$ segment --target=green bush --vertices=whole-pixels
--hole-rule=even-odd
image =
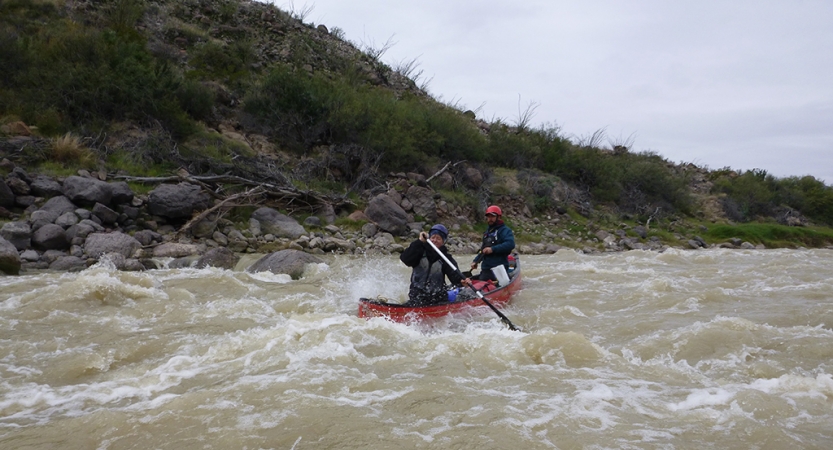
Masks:
[[[110,121],[128,119],[139,120],[156,119],[178,136],[186,136],[194,130],[194,124],[180,103],[181,97],[177,95],[181,84],[181,76],[172,66],[156,59],[147,52],[144,41],[135,34],[119,33],[111,29],[97,29],[60,17],[56,14],[45,19],[46,24],[26,35],[17,33],[12,26],[5,26],[0,34],[0,63],[7,70],[0,82],[0,89],[8,109],[1,112],[17,114],[26,122],[37,126],[45,132],[60,133],[70,129],[102,128]]]

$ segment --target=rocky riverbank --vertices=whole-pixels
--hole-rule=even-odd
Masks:
[[[328,253],[365,254],[401,252],[411,239],[435,222],[445,223],[452,231],[448,245],[453,254],[473,254],[479,248],[479,236],[471,227],[479,212],[472,208],[448,203],[419,174],[393,174],[389,189],[368,199],[366,208],[340,212],[348,226],[336,226],[337,213],[333,208],[319,208],[319,215],[308,215],[302,222],[272,207],[264,206],[254,210],[246,223],[235,223],[216,214],[205,214],[221,201],[205,186],[185,176],[174,182],[161,183],[146,194],[136,194],[125,181],[114,181],[101,174],[85,172],[63,178],[29,173],[5,160],[2,164],[8,173],[0,182],[0,218],[5,221],[0,229],[0,273],[15,274],[41,270],[66,271],[82,270],[107,255],[120,270],[143,270],[156,268],[159,260],[170,260],[169,267],[234,267],[241,253],[271,253],[288,250],[281,258],[271,257],[270,263],[256,264],[251,270],[267,270],[298,275],[297,264],[315,261],[315,256]],[[629,227],[624,224],[615,230],[589,229],[571,232],[564,226],[573,221],[566,213],[543,218],[532,217],[524,204],[507,197],[500,203],[519,231],[534,229],[541,242],[519,243],[518,250],[524,254],[553,253],[566,246],[588,253],[637,249],[661,251],[669,247],[642,226]],[[700,248],[711,246],[700,238],[679,236],[681,247]],[[719,246],[751,248],[755,246],[738,240],[732,240]]]

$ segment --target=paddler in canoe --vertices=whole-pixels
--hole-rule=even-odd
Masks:
[[[412,268],[411,280],[409,291],[409,300],[403,305],[412,306],[426,306],[449,302],[449,291],[445,281],[447,277],[453,286],[471,286],[471,279],[462,277],[461,273],[456,269],[457,264],[444,245],[448,238],[448,229],[441,224],[436,224],[427,232],[420,232],[419,238],[413,241],[406,250],[400,254],[400,260],[407,266]],[[451,267],[442,260],[439,254],[430,247],[429,239],[439,250],[456,268]]]

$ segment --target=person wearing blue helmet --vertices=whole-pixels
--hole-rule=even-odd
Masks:
[[[445,243],[448,238],[448,229],[440,223],[432,226],[429,232],[420,232],[419,238],[415,240],[400,254],[400,260],[407,266],[412,268],[410,282],[408,306],[423,306],[444,303],[449,301],[448,292],[445,281],[447,276],[452,285],[470,285],[470,279],[463,279],[461,273],[449,266],[431,246],[428,242],[429,239],[456,268],[458,264],[448,252]]]

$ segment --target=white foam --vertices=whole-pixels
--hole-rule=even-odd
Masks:
[[[689,410],[706,406],[727,405],[734,398],[735,394],[724,389],[720,388],[714,388],[712,389],[699,389],[689,394],[685,400],[681,402],[668,404],[668,408],[672,411]]]

